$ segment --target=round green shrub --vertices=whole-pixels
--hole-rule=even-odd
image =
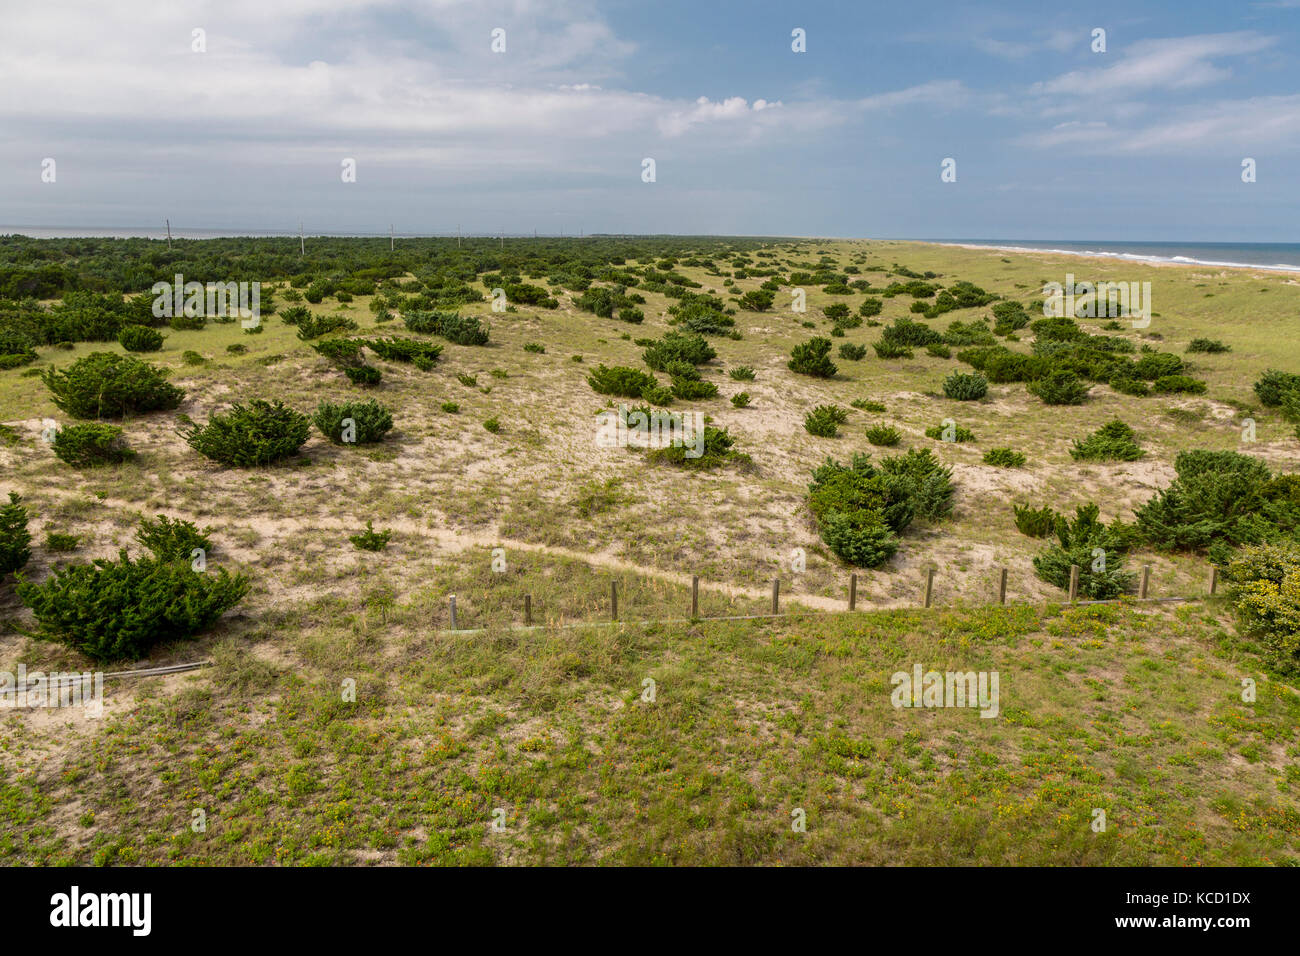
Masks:
[[[103,662],[144,657],[157,644],[190,638],[211,626],[246,594],[250,582],[242,575],[231,576],[224,568],[197,573],[188,563],[154,558],[131,560],[123,549],[117,561],[103,560],[57,569],[39,585],[19,578],[17,594],[36,616],[38,638],[64,644],[94,660]]]
[[[988,389],[988,381],[983,375],[976,373],[953,372],[943,382],[943,392],[947,398],[963,401],[977,400],[986,396]]]
[[[1059,369],[1042,378],[1027,384],[1027,390],[1041,399],[1046,405],[1079,405],[1085,402],[1089,394],[1088,386],[1079,379],[1074,373]]]
[[[163,371],[132,356],[103,352],[96,352],[79,359],[65,371],[46,369],[41,376],[51,393],[54,403],[66,413],[80,419],[120,418],[126,415],[177,408],[184,396],[183,390],[165,381]]]
[[[224,465],[240,467],[266,465],[293,455],[306,441],[310,432],[310,419],[277,401],[273,403],[255,398],[246,405],[235,404],[228,412],[213,414],[206,425],[201,426],[185,417],[181,418],[186,427],[177,430],[183,439],[201,454]]]
[[[163,347],[164,338],[159,332],[152,328],[145,326],[132,324],[124,326],[118,334],[118,342],[128,352],[153,352],[158,351]]]
[[[120,463],[133,457],[134,453],[125,444],[122,427],[107,424],[87,422],[69,425],[59,429],[55,434],[52,446],[54,452],[58,458],[75,468],[84,468]]]
[[[367,444],[382,441],[385,435],[393,426],[393,419],[389,409],[373,400],[362,402],[346,402],[338,405],[323,401],[319,405],[313,417],[316,427],[335,444]]]

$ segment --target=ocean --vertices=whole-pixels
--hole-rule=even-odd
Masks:
[[[1213,266],[1248,266],[1265,270],[1300,271],[1300,243],[1122,242],[1062,240],[943,239],[922,241],[976,246],[1013,251],[1028,251],[1100,256],[1132,261],[1159,262]]]

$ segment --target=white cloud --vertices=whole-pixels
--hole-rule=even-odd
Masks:
[[[1034,86],[1031,91],[1036,94],[1093,96],[1118,92],[1126,94],[1149,90],[1177,90],[1203,87],[1223,80],[1231,75],[1231,69],[1215,65],[1215,60],[1261,52],[1276,44],[1275,38],[1245,31],[1241,32],[1140,41],[1120,50],[1113,48],[1111,53],[1096,55],[1099,67],[1070,72]]]

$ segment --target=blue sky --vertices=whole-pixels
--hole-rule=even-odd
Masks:
[[[0,65],[0,224],[106,228],[171,223],[187,228],[383,232],[393,222],[398,232],[649,232],[960,238],[1225,241],[1300,241],[1300,206],[1300,2],[838,3],[410,0],[140,0],[119,6],[84,0],[46,0],[5,11]],[[1241,162],[1256,160],[1257,182],[1242,183]],[[956,182],[941,182],[940,163],[956,160]],[[806,53],[791,51],[794,28],[806,30]],[[356,182],[342,182],[342,160],[356,160]],[[1091,50],[1095,28],[1106,30],[1106,53]],[[656,182],[641,181],[646,157],[656,160]],[[490,49],[495,28],[505,29],[505,53]],[[55,182],[42,182],[42,161],[55,159]],[[193,50],[195,29],[205,30],[203,52]]]

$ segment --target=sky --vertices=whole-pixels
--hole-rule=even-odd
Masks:
[[[217,0],[0,0],[0,225],[102,229],[138,226],[263,231],[402,233],[650,233],[861,237],[1294,242],[1300,235],[1300,0],[1130,0],[1123,2],[842,3],[684,0]],[[1254,159],[1255,182],[1242,182],[1245,159]]]

